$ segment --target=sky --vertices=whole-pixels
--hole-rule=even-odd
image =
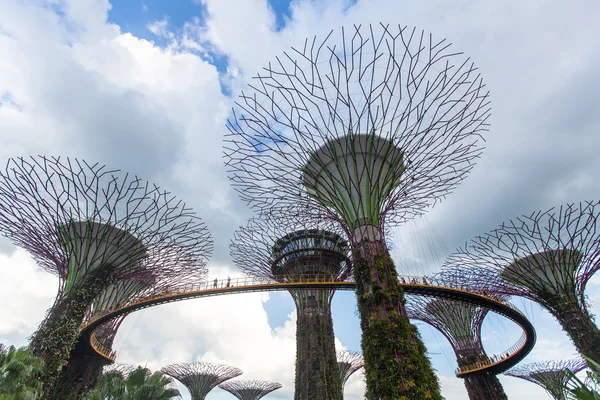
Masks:
[[[254,74],[289,48],[343,26],[384,22],[413,26],[449,40],[479,67],[492,99],[491,125],[481,160],[462,184],[424,217],[393,230],[394,256],[401,274],[433,273],[448,253],[470,239],[515,216],[565,203],[598,199],[600,185],[597,178],[600,119],[599,106],[600,28],[597,23],[600,5],[596,0],[571,2],[436,0],[417,2],[393,0],[270,0],[1,0],[0,5],[0,164],[10,157],[36,155],[77,157],[134,173],[180,196],[206,223],[215,241],[215,252],[208,265],[210,279],[240,276],[230,259],[228,247],[235,230],[253,215],[229,185],[222,159],[222,138],[227,131],[224,125],[236,97]],[[295,307],[288,292],[232,295],[169,304],[131,314],[121,328],[115,342],[119,362],[139,364],[155,369],[174,362],[213,361],[238,366],[246,372],[239,379],[268,379],[285,385],[265,399],[290,399],[293,392],[295,344]],[[37,267],[28,254],[0,238],[0,343],[24,345],[52,304],[57,288],[57,279]],[[522,298],[513,300],[533,321],[538,333],[537,345],[524,362],[572,358],[576,351],[551,315]],[[449,400],[468,399],[462,381],[454,376],[455,358],[445,339],[426,324],[417,323],[441,381],[443,394]],[[333,311],[337,348],[360,350],[360,335],[354,293],[341,291],[334,296]],[[487,351],[502,351],[517,340],[521,332],[510,322],[492,314],[484,323],[483,338]],[[526,381],[502,376],[501,380],[510,399],[546,399],[543,389]],[[352,400],[361,399],[365,387],[359,372],[346,384],[345,397]],[[600,279],[594,277],[587,287],[592,311],[598,314]],[[232,396],[217,387],[207,399],[228,399]]]

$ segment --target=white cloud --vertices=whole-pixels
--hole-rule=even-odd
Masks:
[[[72,155],[108,164],[156,181],[183,198],[204,218],[215,236],[215,261],[209,265],[213,276],[238,275],[228,263],[228,243],[235,229],[249,213],[231,192],[221,160],[221,144],[231,100],[222,94],[216,67],[207,62],[209,51],[230,58],[225,80],[234,94],[262,67],[291,46],[302,46],[304,38],[356,23],[387,21],[416,25],[452,41],[457,50],[464,50],[480,68],[492,94],[493,118],[485,153],[469,178],[428,216],[449,249],[513,216],[558,203],[597,197],[598,144],[598,69],[600,65],[596,0],[576,4],[506,1],[502,5],[469,1],[413,3],[380,0],[360,1],[348,10],[349,1],[292,1],[292,17],[283,30],[274,33],[275,19],[266,0],[203,1],[210,17],[206,22],[191,17],[180,37],[170,31],[165,19],[150,24],[149,30],[170,40],[166,48],[122,32],[119,27],[106,22],[109,1],[65,0],[54,4],[64,12],[60,16],[42,2],[5,1],[0,2],[0,159],[27,154]],[[284,325],[272,331],[263,306],[269,294],[245,294],[166,305],[130,316],[122,326],[116,344],[120,361],[143,363],[154,369],[171,362],[203,360],[222,361],[247,370],[241,378],[271,379],[286,384],[270,398],[289,398],[293,385],[295,313],[289,315]],[[56,291],[56,278],[38,269],[22,251],[0,256],[0,340],[22,345],[40,322]],[[538,345],[526,361],[551,357],[570,358],[573,348],[554,320],[536,309],[532,315],[539,334]],[[442,358],[434,358],[447,400],[465,399],[466,391]],[[541,388],[518,379],[501,377],[510,398],[543,398]],[[365,387],[360,372],[349,379],[345,393],[360,399]],[[594,310],[599,291],[596,278],[588,285]],[[430,347],[452,354],[446,344],[431,343]],[[212,398],[229,398],[216,389]]]

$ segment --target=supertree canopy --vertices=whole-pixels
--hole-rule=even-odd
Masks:
[[[188,363],[172,364],[161,369],[161,372],[174,378],[181,382],[190,392],[192,400],[204,400],[209,392],[216,386],[225,381],[233,378],[242,374],[242,370],[238,368],[222,364],[199,362],[201,363]]]
[[[79,329],[84,316],[94,301],[112,285],[122,280],[134,281],[141,276],[165,277],[197,274],[201,276],[206,274],[205,262],[212,249],[212,242],[205,226],[180,200],[139,178],[113,171],[106,170],[104,166],[75,159],[34,157],[9,159],[5,170],[0,172],[0,233],[12,240],[14,244],[29,251],[39,266],[59,277],[59,289],[55,302],[37,331],[31,338],[31,349],[45,360],[47,371],[44,381],[44,398],[57,398],[54,386],[79,336]]]
[[[234,263],[245,273],[252,276],[265,277],[281,282],[322,281],[327,282],[344,279],[348,274],[351,266],[349,258],[349,247],[338,224],[325,220],[321,221],[313,220],[308,224],[303,223],[302,219],[276,219],[266,216],[251,220],[237,231],[230,247]],[[295,399],[299,400],[320,399],[341,399],[343,394],[336,360],[331,301],[335,290],[323,288],[299,289],[294,288],[289,290],[295,302],[297,311]]]
[[[480,153],[479,137],[486,129],[489,107],[488,94],[476,69],[469,59],[454,51],[446,40],[434,41],[431,35],[401,26],[380,25],[342,29],[341,36],[331,33],[323,40],[306,41],[302,47],[284,54],[257,75],[248,93],[241,94],[228,125],[231,134],[226,138],[225,156],[231,179],[243,199],[263,214],[276,213],[293,203],[306,210],[319,209],[330,218],[340,221],[350,237],[354,255],[354,271],[362,330],[368,398],[441,398],[438,383],[416,329],[409,324],[403,305],[403,292],[397,281],[397,272],[382,239],[384,226],[410,219],[449,193],[469,172]]]
[[[587,201],[579,204],[570,204],[521,216],[482,236],[477,237],[469,244],[450,256],[443,268],[445,274],[456,277],[469,276],[469,283],[483,287],[501,294],[523,296],[542,305],[555,317],[581,354],[600,363],[600,331],[595,324],[586,302],[585,287],[589,279],[600,267],[600,227],[598,220],[600,205],[599,201]]]
[[[223,383],[219,385],[220,388],[229,392],[240,400],[258,400],[270,393],[282,387],[282,384],[267,381],[249,380],[237,380]]]
[[[580,359],[574,359],[575,360],[553,361],[541,362],[518,366],[505,373],[505,375],[511,376],[527,380],[543,387],[554,400],[566,400],[565,386],[570,377],[569,372],[576,373],[584,369],[587,363]]]
[[[362,356],[359,352],[344,350],[337,352],[337,362],[340,374],[340,378],[342,383],[342,391],[345,385],[345,384],[350,376],[364,366],[364,361]]]
[[[425,297],[413,296],[407,302],[406,306],[409,317],[425,322],[434,327],[447,338],[456,355],[459,368],[477,363],[490,361],[484,349],[481,338],[481,330],[483,321],[488,312],[488,309],[469,303],[447,299],[430,299]],[[506,400],[507,397],[499,380],[496,375],[485,373],[471,374],[463,378],[470,400]]]

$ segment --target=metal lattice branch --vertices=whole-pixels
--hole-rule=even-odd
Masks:
[[[577,204],[570,204],[521,216],[482,236],[478,236],[466,246],[450,256],[444,267],[444,274],[451,274],[455,277],[469,276],[470,283],[501,293],[526,297],[550,308],[560,306],[557,302],[578,304],[583,310],[587,309],[584,290],[588,280],[600,267],[600,227],[598,219],[600,212],[600,201],[587,201]]]
[[[586,367],[586,363],[580,359],[572,359],[574,360],[551,361],[522,365],[514,368],[506,372],[505,375],[521,378],[541,386],[556,400],[565,400],[565,385],[569,378],[569,371],[576,373],[582,370]]]
[[[282,387],[282,385],[274,382],[254,380],[237,380],[223,383],[219,385],[220,388],[229,392],[240,400],[258,400],[270,393]]]
[[[364,360],[361,353],[356,351],[341,350],[337,352],[337,361],[340,372],[340,377],[342,381],[342,388],[343,388],[348,379],[353,373],[357,371],[364,366]]]
[[[120,374],[126,379],[130,373],[131,373],[137,369],[138,368],[134,366],[129,364],[119,363],[114,363],[112,364],[107,366],[103,368],[103,373],[118,373]]]
[[[225,381],[233,378],[242,374],[242,370],[238,368],[222,364],[199,362],[201,363],[182,363],[169,365],[161,369],[162,372],[180,381],[190,392],[193,400],[203,400],[209,392],[216,386]]]
[[[12,240],[14,244],[29,251],[41,267],[59,277],[61,293],[68,290],[102,265],[112,265],[114,279],[132,279],[150,271],[159,275],[179,274],[182,269],[193,269],[197,275],[206,275],[205,265],[214,245],[205,226],[182,201],[153,185],[138,178],[77,159],[34,157],[9,159],[5,170],[0,172],[0,232]],[[92,244],[84,247],[82,243],[91,240]]]
[[[304,46],[285,53],[256,76],[248,94],[242,92],[227,126],[231,133],[226,137],[225,156],[231,179],[243,199],[262,212],[290,204],[300,204],[301,208],[315,208],[315,198],[325,213],[350,225],[357,223],[354,219],[367,219],[369,224],[397,223],[411,218],[449,193],[470,171],[481,152],[479,137],[486,129],[490,110],[488,93],[477,70],[468,58],[453,50],[446,40],[435,41],[431,35],[407,27],[386,25],[374,26],[353,26],[337,35],[332,32],[323,40],[306,41]],[[358,199],[354,197],[361,187],[369,192],[368,198]],[[360,171],[353,170],[356,164],[363,164]]]
[[[313,279],[317,276],[333,279],[343,279],[350,274],[351,266],[349,248],[343,231],[337,223],[329,220],[316,220],[306,221],[302,218],[294,218],[289,216],[283,220],[270,216],[250,219],[246,226],[235,232],[234,239],[230,245],[232,259],[241,271],[251,276],[271,278],[276,281],[292,281],[306,279]],[[322,289],[320,290],[290,290],[299,310],[311,306],[305,300],[306,295],[319,297],[318,302],[328,305],[335,291]]]
[[[447,338],[456,354],[459,365],[476,362],[487,357],[485,353],[481,339],[481,328],[488,309],[469,303],[445,299],[431,299],[426,297],[410,296],[407,300],[406,307],[409,318],[420,320],[427,323],[437,329]]]

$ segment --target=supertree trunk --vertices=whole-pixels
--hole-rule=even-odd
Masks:
[[[496,375],[490,374],[472,374],[474,375],[469,375],[464,378],[464,383],[470,400],[508,400],[502,385]]]
[[[356,291],[362,331],[362,346],[365,365],[367,388],[366,398],[370,400],[395,399],[441,399],[439,383],[426,353],[426,349],[415,327],[410,324],[405,308],[404,292],[398,281],[397,271],[384,243],[377,241],[364,241],[359,244],[359,249],[354,252],[354,274],[357,286]]]
[[[105,359],[99,357],[83,356],[79,354],[73,354],[70,358],[68,367],[64,368],[60,378],[61,385],[55,389],[55,398],[66,399],[77,399],[81,398],[90,390],[97,385],[102,376],[103,368],[110,363]]]
[[[561,325],[566,334],[570,337],[574,345],[580,354],[591,359],[600,364],[600,330],[596,325],[591,315],[587,312],[582,310],[574,304],[566,308],[564,304],[549,308],[549,311],[554,315]]]
[[[302,312],[298,312],[297,321],[297,348],[296,361],[295,400],[310,400],[314,399],[333,400],[343,400],[343,394],[339,371],[336,357],[332,317],[330,312],[309,310]]]
[[[59,393],[60,389],[56,384],[58,379],[61,375],[64,366],[68,363],[71,352],[78,340],[80,327],[85,315],[93,301],[111,282],[106,279],[107,272],[103,270],[101,274],[93,274],[83,283],[73,288],[61,298],[57,299],[49,314],[31,338],[30,347],[34,354],[45,360],[46,374],[44,378],[41,400],[62,400],[66,399]]]

